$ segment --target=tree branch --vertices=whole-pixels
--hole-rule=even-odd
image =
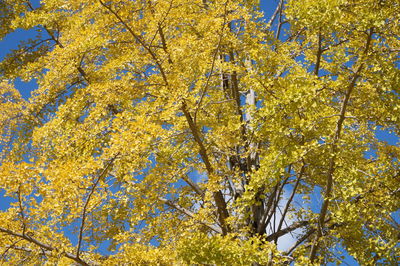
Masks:
[[[330,201],[331,194],[333,189],[333,176],[335,169],[335,163],[337,150],[337,146],[338,142],[339,142],[347,108],[350,98],[352,92],[363,68],[365,63],[364,62],[359,65],[351,81],[342,104],[339,119],[338,119],[334,138],[331,149],[332,156],[329,163],[329,168],[327,176],[327,183],[325,191],[324,200],[321,208],[320,215],[318,221],[318,228],[316,237],[310,252],[310,259],[312,263],[315,258],[319,243],[319,239],[323,234],[323,228],[325,223],[325,219]],[[373,33],[373,27],[369,31],[365,49],[364,50],[364,56],[368,51],[370,45]]]
[[[194,123],[196,123],[198,110],[200,109],[201,105],[206,93],[213,73],[214,72],[215,64],[222,41],[224,33],[224,29],[226,22],[226,17],[227,9],[226,11],[227,3],[226,1],[225,5],[224,20],[222,24],[221,33],[219,36],[219,38],[217,46],[213,56],[212,61],[210,72],[208,76],[205,84],[202,90],[199,101],[195,110],[194,115]]]
[[[319,73],[320,66],[322,55],[322,54],[324,50],[322,47],[322,36],[321,32],[319,32],[318,37],[318,46],[316,62],[314,72],[314,73],[317,77]]]
[[[167,205],[175,209],[188,216],[192,218],[195,218],[195,214],[189,210],[180,206],[169,200],[162,197],[159,197],[158,199]],[[222,233],[221,229],[213,225],[208,224],[200,221],[200,223],[201,223],[217,233]]]
[[[278,14],[282,8],[283,6],[283,0],[280,0],[280,1],[273,14],[269,21],[268,21],[267,26],[268,28],[272,28],[271,27]]]
[[[287,202],[285,208],[283,212],[278,226],[277,231],[278,232],[280,231],[284,221],[290,205],[293,199],[301,179],[304,173],[305,165],[303,164],[298,175],[298,177],[295,184],[292,192],[290,197]],[[279,236],[278,235],[275,239],[275,243],[277,243],[277,240]]]
[[[294,231],[299,228],[303,227],[309,224],[311,222],[307,221],[300,221],[295,223],[294,223],[291,225],[272,234],[271,234],[268,236],[266,238],[267,241],[271,241],[282,236],[286,234]]]
[[[135,33],[131,27],[119,16],[117,12],[113,10],[110,6],[106,5],[102,0],[99,0],[99,3],[104,7],[117,18],[128,31],[141,46],[148,52],[155,62],[159,69],[165,83],[168,87],[168,81],[164,70],[156,55],[145,43],[140,37],[140,36]]]
[[[62,44],[46,26],[43,26],[43,27],[52,40],[61,48],[65,48],[64,47]],[[78,71],[87,82],[89,82],[88,78],[86,73],[80,65],[76,67]],[[35,10],[29,1],[27,1],[27,4],[29,8],[33,11]]]
[[[202,140],[199,135],[199,133],[195,124],[192,117],[187,109],[186,103],[183,100],[182,106],[182,110],[185,116],[192,134],[195,140],[199,147],[199,152],[207,171],[208,175],[211,177],[214,173],[214,171],[211,164],[206,150]],[[226,203],[221,191],[213,192],[214,199],[217,206],[218,218],[222,229],[223,235],[230,231],[229,227],[225,221],[229,216]]]
[[[81,225],[80,227],[78,239],[78,244],[76,253],[76,257],[79,258],[83,235],[84,228],[87,214],[87,210],[89,203],[90,200],[99,182],[107,173],[109,169],[115,160],[119,153],[113,157],[107,164],[105,168],[103,170],[99,175],[96,181],[92,187],[86,200],[83,208],[82,215]]]
[[[0,228],[0,232],[20,238],[25,240],[38,246],[39,247],[49,251],[57,251],[57,248],[54,247],[44,243],[26,234],[23,234],[17,233],[11,230],[1,227]],[[89,264],[80,258],[73,254],[68,252],[63,252],[62,254],[66,257],[71,259],[73,260],[81,265],[89,266]]]
[[[193,182],[187,174],[186,174],[182,176],[182,178],[196,193],[203,198],[205,195],[204,191],[196,184],[198,183]]]

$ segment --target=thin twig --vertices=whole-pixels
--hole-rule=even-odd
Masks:
[[[321,208],[319,217],[318,222],[318,227],[317,234],[311,249],[310,254],[310,259],[312,263],[315,259],[318,247],[320,238],[323,234],[323,230],[325,223],[325,217],[327,213],[333,188],[333,176],[335,169],[335,165],[337,149],[337,145],[340,139],[341,134],[346,112],[350,98],[352,92],[355,87],[361,72],[363,68],[365,63],[364,62],[359,65],[350,83],[346,93],[341,107],[340,116],[337,122],[334,139],[332,144],[331,149],[332,156],[329,163],[329,167],[327,175],[327,182],[325,191],[324,200]],[[371,43],[373,32],[373,28],[371,28],[369,32],[364,51],[364,56],[368,51]]]
[[[50,245],[44,243],[26,234],[23,234],[17,233],[11,230],[1,227],[0,228],[0,232],[20,238],[25,240],[38,246],[39,247],[49,251],[57,250],[58,249]],[[85,266],[89,266],[89,264],[71,253],[67,252],[63,252],[62,254],[66,257],[71,259],[80,264]]]
[[[162,197],[159,197],[158,199],[165,204],[175,209],[188,216],[192,218],[195,218],[195,213],[194,213],[187,209],[180,206],[169,200]],[[218,227],[217,226],[200,221],[200,223],[206,226],[215,232],[221,234],[222,232],[222,230]]]
[[[303,164],[298,175],[298,177],[295,184],[292,192],[290,197],[287,202],[284,210],[281,216],[280,222],[279,222],[277,230],[278,232],[280,231],[284,221],[290,205],[293,199],[301,179],[304,173],[305,165]],[[279,237],[275,238],[275,243],[276,243],[278,238]]]
[[[283,4],[283,0],[280,0],[280,1],[274,12],[272,16],[266,25],[267,25],[268,28],[272,28],[271,27],[278,14],[282,8]]]
[[[194,123],[196,123],[197,119],[197,114],[199,109],[206,94],[212,75],[214,71],[216,61],[220,48],[224,34],[224,30],[226,22],[226,15],[227,11],[226,9],[228,1],[226,1],[225,6],[224,20],[222,26],[221,30],[221,34],[219,36],[219,40],[215,51],[212,60],[211,68],[205,84],[203,88],[201,89],[201,93],[200,98],[194,113]]]
[[[99,182],[107,173],[109,169],[115,160],[119,153],[113,157],[107,164],[105,168],[103,170],[99,175],[96,181],[93,185],[85,202],[82,213],[82,218],[81,223],[78,240],[78,244],[76,253],[76,257],[79,258],[80,254],[80,251],[82,243],[84,229],[86,218],[88,205],[91,198]]]
[[[168,86],[168,82],[165,71],[164,70],[156,55],[146,44],[140,37],[140,36],[136,34],[130,26],[122,19],[120,15],[109,6],[105,4],[102,0],[99,0],[99,3],[104,7],[117,18],[128,31],[134,38],[149,54],[152,57],[158,68],[166,85]]]

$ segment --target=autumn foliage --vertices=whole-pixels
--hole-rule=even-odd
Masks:
[[[395,265],[399,262],[400,148],[377,138],[377,129],[400,136],[400,75],[399,66],[400,42],[400,4],[398,0],[292,0],[270,1],[275,11],[271,17],[264,17],[256,0],[44,0],[38,5],[23,0],[1,0],[0,5],[0,38],[18,29],[36,32],[36,37],[24,42],[1,61],[0,110],[0,191],[12,199],[12,204],[0,212],[0,259],[8,265],[36,265],[44,263],[95,265],[177,265],[184,264],[246,265],[319,264],[344,261],[341,251],[364,265],[387,264]],[[11,84],[18,78],[36,81],[39,87],[25,100]]]

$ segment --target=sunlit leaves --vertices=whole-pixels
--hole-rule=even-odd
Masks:
[[[390,130],[395,137],[399,135],[399,13],[398,1],[337,0],[321,1],[284,1],[275,21],[267,26],[257,7],[259,1],[111,1],[45,0],[36,8],[23,1],[0,3],[1,36],[20,28],[36,31],[37,36],[10,53],[0,64],[2,78],[12,80],[0,83],[0,115],[1,143],[0,188],[13,202],[0,215],[1,246],[4,261],[15,264],[28,263],[133,264],[191,264],[244,265],[294,262],[299,264],[341,262],[334,247],[340,246],[362,264],[374,262],[394,263],[398,256],[398,220],[399,148],[377,138],[375,129]],[[24,80],[36,80],[39,86],[26,101],[11,84],[18,77]],[[290,235],[293,247],[282,247],[281,240]]]

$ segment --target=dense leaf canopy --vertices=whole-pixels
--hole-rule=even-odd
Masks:
[[[400,136],[400,75],[399,66],[400,44],[400,4],[398,0],[290,0],[270,3],[277,8],[272,17],[265,19],[256,0],[42,0],[38,7],[24,0],[0,0],[0,38],[18,29],[36,32],[36,37],[24,42],[1,61],[0,110],[0,190],[13,199],[11,205],[0,213],[0,252],[4,263],[15,265],[49,263],[93,265],[142,264],[170,264],[265,265],[290,263],[305,264],[325,264],[345,260],[339,253],[345,251],[362,265],[395,264],[399,263],[400,149],[376,137],[377,128]],[[18,78],[37,81],[38,86],[29,99],[24,99],[12,84]]]

